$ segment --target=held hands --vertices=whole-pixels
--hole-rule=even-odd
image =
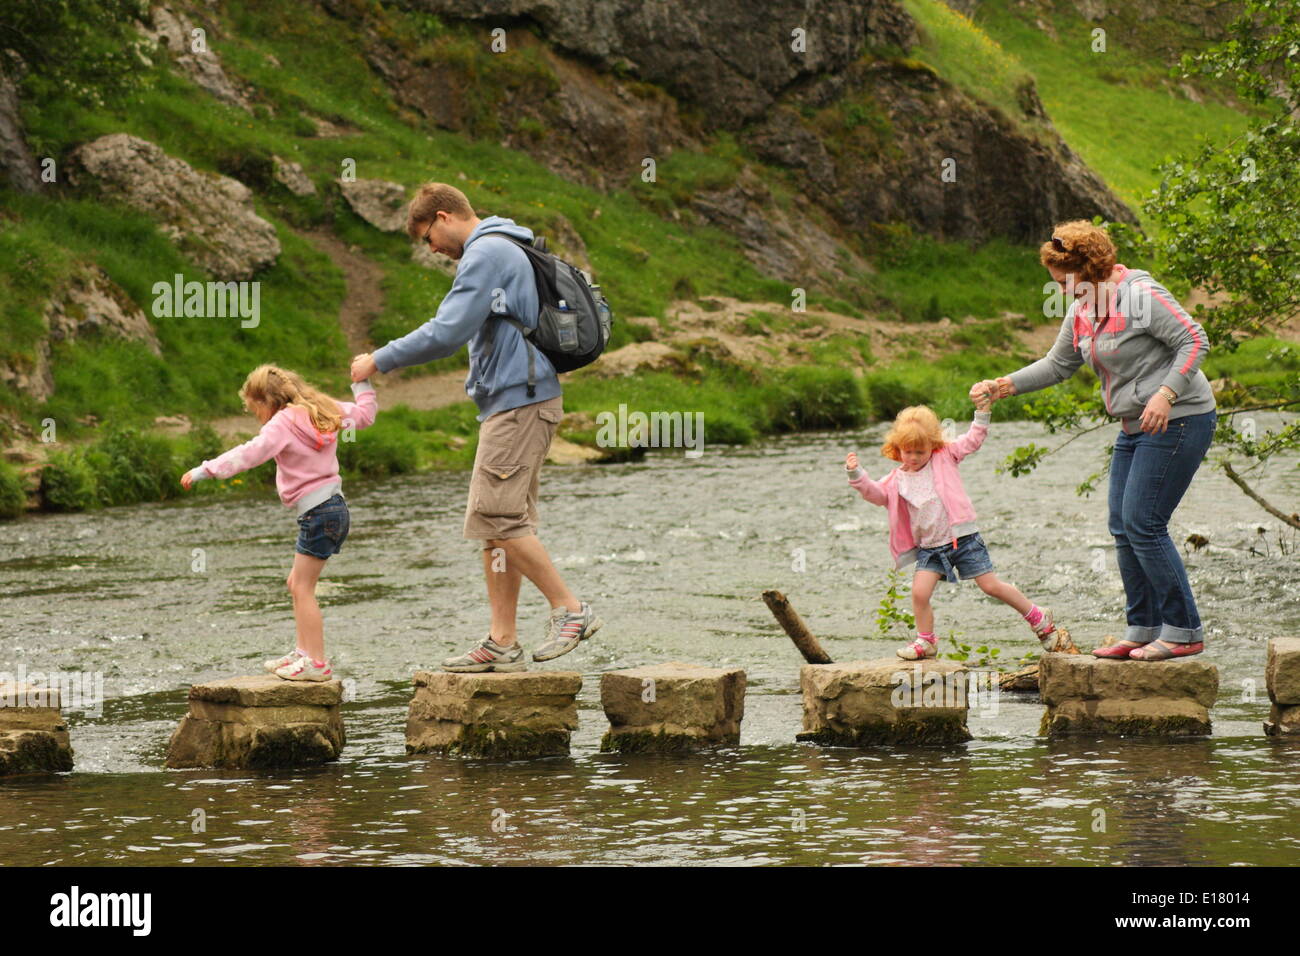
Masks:
[[[377,367],[371,353],[360,353],[353,358],[350,371],[353,382],[361,382],[377,373]]]
[[[972,386],[968,396],[976,408],[982,411],[991,407],[991,403],[997,398],[999,387],[996,381],[986,379]]]
[[[1145,407],[1140,419],[1140,431],[1151,433],[1162,433],[1167,430],[1169,413],[1172,405],[1163,393],[1157,391],[1148,402]]]

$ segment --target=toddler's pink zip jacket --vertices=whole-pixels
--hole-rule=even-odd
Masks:
[[[265,423],[256,437],[193,469],[191,475],[196,480],[213,477],[225,479],[255,467],[272,458],[276,459],[276,485],[282,503],[287,507],[295,507],[298,515],[342,492],[337,453],[337,433],[322,433],[315,428],[306,409],[286,405]],[[339,402],[345,427],[366,428],[374,422],[377,412],[377,402],[373,386],[368,381],[352,384],[355,402]]]
[[[934,452],[930,459],[936,491],[949,515],[954,538],[977,531],[976,514],[962,484],[957,463],[981,446],[987,434],[991,413],[977,411],[970,429],[957,440]],[[896,474],[902,466],[897,467],[879,481],[873,481],[860,465],[849,477],[849,482],[867,501],[886,507],[889,523],[889,546],[897,568],[902,568],[916,561],[918,548],[914,539],[906,503],[898,493]]]

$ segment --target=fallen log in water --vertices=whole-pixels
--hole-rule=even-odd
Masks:
[[[833,662],[782,593],[774,590],[767,590],[762,593],[762,598],[778,622],[809,664],[829,664]]]

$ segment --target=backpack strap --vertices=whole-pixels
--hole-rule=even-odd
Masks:
[[[498,318],[516,327],[524,339],[528,352],[528,366],[527,397],[535,397],[535,347],[530,338],[531,332],[520,320],[507,314],[497,313],[490,313],[489,318]],[[534,275],[535,282],[539,283],[539,302],[540,298],[541,268],[536,258],[526,253],[530,248],[544,253],[546,244],[544,238],[537,236],[531,244],[504,233],[492,234],[509,241],[524,251]],[[495,342],[495,325],[490,325],[486,344],[491,349]]]
[[[535,397],[535,347],[531,340],[530,330],[518,319],[510,315],[498,314],[496,317],[512,325],[519,331],[525,342],[527,348],[528,362],[527,397]],[[493,326],[489,338],[489,345],[494,344],[495,334],[495,326]]]

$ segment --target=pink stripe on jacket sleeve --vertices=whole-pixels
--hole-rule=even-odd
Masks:
[[[1195,363],[1196,357],[1202,347],[1202,341],[1196,331],[1196,327],[1185,314],[1181,308],[1172,303],[1153,288],[1149,290],[1188,331],[1192,337],[1192,347],[1187,359],[1179,370],[1179,374],[1186,375]]]

